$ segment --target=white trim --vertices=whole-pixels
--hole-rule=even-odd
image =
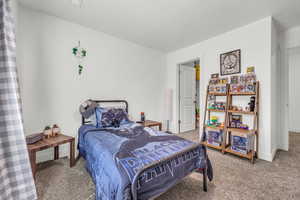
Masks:
[[[281,142],[278,146],[278,150],[289,151],[288,144],[287,144],[283,142],[282,144]]]
[[[258,158],[266,161],[272,162],[273,161],[272,157],[273,159],[272,153],[259,152]]]
[[[174,114],[175,112],[175,118],[174,116],[175,121],[174,125],[175,125],[173,129],[175,130],[175,133],[180,133],[180,128],[179,124],[180,116],[180,103],[179,99],[180,91],[180,75],[179,77],[180,67],[183,63],[184,64],[191,62],[198,61],[199,59],[200,71],[200,88],[199,94],[201,94],[201,78],[202,80],[201,73],[201,60],[200,56],[190,59],[185,60],[187,61],[180,62],[176,64],[176,85],[175,98],[175,102],[176,108]],[[201,122],[199,120],[199,124],[200,123],[198,127],[200,127]],[[200,106],[201,104],[199,100]]]
[[[290,128],[289,132],[298,133],[300,134],[300,129],[296,129]]]
[[[278,148],[277,150],[276,148],[272,150],[272,161],[273,161],[275,157],[278,150]]]

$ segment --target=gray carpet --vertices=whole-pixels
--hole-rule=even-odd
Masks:
[[[254,166],[249,161],[229,155],[224,155],[214,150],[209,150],[208,153],[213,165],[215,177],[213,181],[209,183],[207,193],[203,192],[202,187],[202,176],[196,173],[192,174],[157,199],[162,200],[244,200],[275,200],[300,199],[300,134],[290,133],[290,152],[279,151],[273,163],[258,160]],[[68,164],[68,159],[61,159],[57,161],[50,161],[39,165],[36,180],[37,188],[39,199],[48,200],[87,200],[95,198],[94,185],[89,175],[84,168],[84,160],[81,158],[74,168],[69,168]],[[197,134],[193,132],[182,134],[183,137],[198,141]]]

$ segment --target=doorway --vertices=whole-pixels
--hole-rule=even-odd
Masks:
[[[289,100],[288,104],[289,106],[289,121],[288,128],[289,126],[289,131],[295,133],[300,133],[300,120],[299,116],[300,110],[300,84],[298,84],[298,79],[300,76],[300,47],[296,47],[296,48],[289,49],[289,60],[288,58],[289,66],[289,84],[288,82],[289,88],[289,96],[288,94]]]
[[[178,122],[179,132],[184,132],[191,131],[195,130],[199,128],[200,116],[199,118],[200,108],[200,94],[199,96],[200,90],[200,59],[195,59],[193,60],[179,64],[178,70],[179,78],[179,90],[178,94],[179,110],[179,118]]]

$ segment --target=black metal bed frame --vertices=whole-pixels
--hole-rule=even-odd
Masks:
[[[175,154],[147,165],[145,166],[137,172],[133,179],[133,182],[131,186],[132,199],[135,200],[137,200],[137,187],[138,179],[140,176],[142,174],[147,170],[152,168],[158,165],[173,159],[192,150],[200,146],[200,144],[195,144],[189,148],[182,151],[178,152]],[[125,104],[125,109],[128,114],[128,102],[125,100],[91,100],[99,104],[104,103],[121,103]],[[203,169],[202,168],[203,180],[203,189],[206,193],[207,191],[207,168]],[[88,120],[87,122],[83,116],[82,115],[82,125],[83,125],[90,122]],[[207,154],[206,150],[204,151],[205,155],[205,159],[207,158]]]
[[[128,114],[128,108],[129,110],[128,103],[126,100],[90,100],[99,104],[104,103],[121,103],[125,104],[125,110]],[[82,125],[83,125],[90,122],[91,121],[86,121],[84,117],[82,115]]]

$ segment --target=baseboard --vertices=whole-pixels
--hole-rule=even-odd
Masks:
[[[286,144],[282,144],[278,145],[278,150],[289,151],[288,145]]]
[[[293,129],[289,130],[289,132],[298,133],[300,134],[300,129]]]
[[[272,162],[273,160],[272,153],[259,152],[258,158],[266,161]]]
[[[273,161],[275,157],[278,150],[279,149],[273,149],[272,152],[272,161]]]

